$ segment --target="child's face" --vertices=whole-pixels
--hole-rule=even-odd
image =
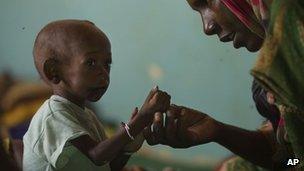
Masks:
[[[62,81],[64,86],[60,86],[68,97],[73,98],[75,100],[86,101],[84,100],[93,101],[98,101],[106,91],[108,87],[110,79],[109,77],[110,71],[110,66],[112,61],[111,56],[110,42],[104,34],[97,32],[90,33],[82,33],[85,35],[75,35],[81,37],[80,41],[72,42],[69,47],[73,54],[74,54],[68,64],[62,66],[63,79]]]

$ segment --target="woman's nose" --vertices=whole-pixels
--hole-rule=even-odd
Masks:
[[[208,11],[202,11],[201,14],[202,21],[204,33],[207,35],[211,35],[216,34],[218,29],[218,25],[217,24],[213,18],[213,16],[211,12],[207,10]]]
[[[211,21],[211,22],[206,23],[205,25],[205,22],[203,28],[204,26],[204,33],[207,35],[212,35],[216,34],[216,24],[215,23]]]

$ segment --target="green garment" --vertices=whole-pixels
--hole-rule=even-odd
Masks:
[[[268,30],[264,44],[262,48],[258,59],[251,73],[266,89],[274,94],[282,115],[285,121],[285,127],[287,132],[289,143],[290,141],[295,156],[300,159],[301,165],[297,167],[304,171],[304,22],[304,0],[273,0],[270,11],[271,13]]]

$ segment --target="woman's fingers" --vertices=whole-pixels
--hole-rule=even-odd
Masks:
[[[154,116],[154,120],[152,126],[152,130],[150,125],[144,129],[143,133],[146,140],[149,145],[155,145],[161,143],[163,141],[165,132],[163,125],[163,114],[159,112],[156,112]]]
[[[159,141],[156,137],[154,132],[152,132],[151,127],[151,125],[148,126],[144,129],[143,134],[146,140],[149,145],[155,145],[159,144]]]
[[[155,145],[154,142],[153,134],[152,133],[151,129],[151,125],[148,125],[148,126],[144,128],[143,133],[144,137],[149,145]]]
[[[156,87],[153,87],[151,91],[149,93],[145,101],[145,103],[148,103],[157,92],[159,88],[157,87],[159,86],[154,86]]]
[[[159,112],[157,112],[154,116],[153,126],[152,124],[153,131],[156,141],[158,141],[159,144],[163,138],[164,140],[164,135],[165,133],[163,125],[163,114]]]
[[[167,112],[166,117],[166,121],[165,128],[166,126],[165,135],[166,133],[165,137],[169,144],[173,144],[177,143],[178,139],[177,141],[177,122],[178,116],[177,118],[177,113],[174,112],[174,110],[170,110],[170,108]]]
[[[267,97],[267,102],[272,105],[276,104],[275,103],[275,98],[273,94],[269,92],[268,91],[266,95]]]

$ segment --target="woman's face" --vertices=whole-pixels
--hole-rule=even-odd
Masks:
[[[233,41],[233,45],[235,48],[246,47],[248,51],[252,52],[256,52],[262,47],[263,39],[249,30],[233,13],[229,11],[224,4],[222,4],[220,0],[187,0],[192,9],[200,13],[202,20],[204,33],[208,35],[212,35],[217,34],[220,41],[224,42],[228,42]]]

